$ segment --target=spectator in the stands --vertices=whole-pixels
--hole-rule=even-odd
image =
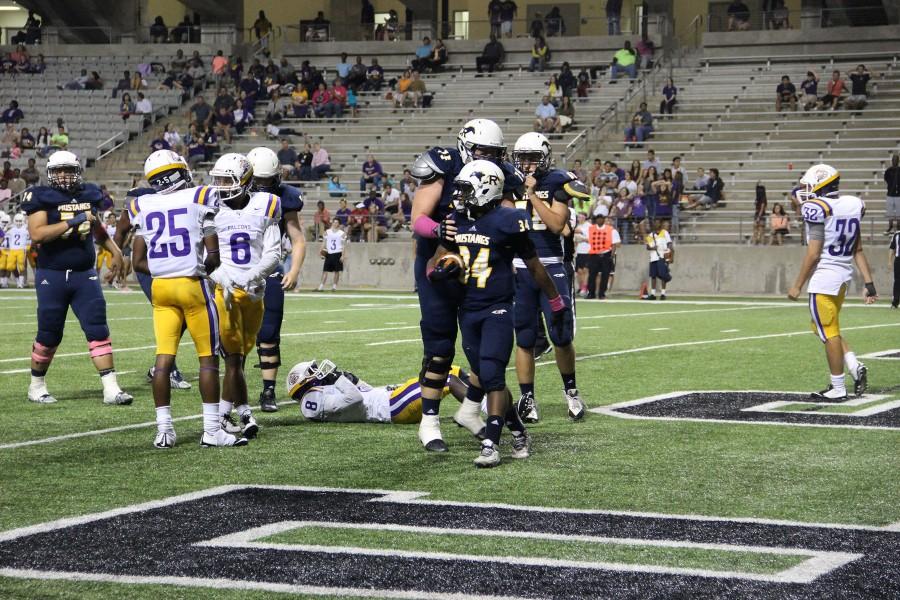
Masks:
[[[790,224],[789,217],[781,203],[775,203],[770,218],[770,245],[774,245],[778,246],[783,245],[785,235],[789,234],[789,230]]]
[[[590,173],[590,180],[585,182],[586,184],[591,185],[600,185],[597,183],[602,176],[604,172],[603,161],[600,158],[594,159],[593,169]]]
[[[384,206],[384,203],[379,196],[378,190],[371,186],[367,191],[367,196],[364,198],[363,203],[367,209],[373,204],[377,206],[379,210],[383,210]]]
[[[5,206],[8,201],[9,201],[13,194],[12,190],[8,186],[8,180],[5,178],[0,178],[0,206]]]
[[[348,79],[352,66],[347,60],[348,56],[346,52],[342,52],[340,57],[340,61],[336,65],[336,70],[337,74],[341,79],[346,81]]]
[[[13,123],[6,123],[2,136],[0,136],[0,150],[7,153],[14,146],[18,145],[20,137],[20,133]]]
[[[848,76],[851,82],[851,93],[846,99],[845,103],[847,110],[861,110],[867,105],[867,85],[871,77],[865,65],[860,64],[855,71]]]
[[[566,60],[562,65],[560,73],[558,77],[558,83],[561,89],[563,96],[571,97],[575,91],[578,85],[578,81],[571,69],[569,64]]]
[[[781,79],[781,83],[777,86],[776,91],[775,108],[779,113],[786,104],[792,110],[796,110],[797,102],[796,88],[790,80],[789,76],[785,75]]]
[[[559,129],[561,132],[569,129],[574,123],[575,114],[574,107],[571,101],[571,97],[567,95],[564,95],[557,113],[559,122]]]
[[[581,159],[576,159],[571,170],[578,180],[586,184],[587,182],[587,173],[583,168]]]
[[[423,106],[423,102],[427,89],[424,80],[421,79],[418,71],[413,71],[411,75],[411,80],[407,90],[407,95],[415,107],[419,107]]]
[[[831,79],[827,84],[826,89],[826,93],[821,99],[818,106],[824,110],[835,110],[842,99],[843,94],[846,89],[846,83],[841,77],[839,70],[834,70]]]
[[[547,36],[550,37],[564,36],[566,33],[565,21],[558,6],[554,6],[548,13],[545,18]]]
[[[290,173],[298,157],[297,153],[290,145],[289,141],[286,139],[281,139],[281,148],[276,152],[282,172],[282,177],[286,179],[290,178]]]
[[[643,32],[635,47],[639,60],[639,69],[644,70],[649,69],[652,65],[655,49],[655,45],[652,40],[649,39],[646,32]]]
[[[885,214],[888,221],[888,225],[885,234],[892,235],[896,230],[900,229],[900,154],[894,152],[891,157],[891,166],[886,169],[883,176],[887,188],[886,193],[886,201]]]
[[[339,207],[335,212],[335,216],[342,226],[346,226],[350,215],[351,211],[348,207],[346,198],[342,196],[339,202]],[[345,194],[346,192],[346,187],[341,184],[338,180],[336,184],[342,188]],[[336,175],[332,179],[333,183],[338,179]]]
[[[311,104],[317,118],[321,118],[325,117],[330,118],[333,116],[333,108],[331,102],[331,95],[324,83],[320,83],[317,90],[313,94],[311,100]]]
[[[334,117],[341,118],[343,114],[348,101],[348,89],[344,86],[342,81],[340,78],[336,78],[333,82],[332,86],[329,90],[330,96],[331,112]]]
[[[79,76],[73,80],[70,81],[61,86],[56,86],[60,89],[75,90],[83,90],[89,78],[88,73],[86,69],[82,69]]]
[[[180,22],[172,29],[171,34],[172,42],[177,43],[189,43],[190,39],[190,31],[193,24],[192,24],[190,15],[185,15],[182,21]]]
[[[187,158],[189,166],[194,170],[199,163],[205,160],[206,151],[203,136],[200,129],[197,124],[192,124],[188,133],[185,137],[185,142],[188,154]]]
[[[215,129],[211,123],[206,126],[204,133],[205,159],[208,162],[212,160],[215,155],[219,154],[220,148],[215,130]]]
[[[501,0],[490,0],[487,9],[490,25],[490,38],[498,38],[501,34],[501,18],[502,4]]]
[[[27,127],[23,127],[19,135],[19,146],[24,150],[28,150],[36,148],[36,142],[34,136],[32,135]]]
[[[769,29],[776,30],[787,29],[791,29],[788,10],[785,6],[784,0],[773,0],[772,5],[772,9],[768,14],[767,24]]]
[[[673,109],[677,102],[677,88],[674,83],[672,77],[666,79],[666,84],[662,91],[663,99],[660,104],[660,114],[673,114]]]
[[[45,60],[43,54],[38,54],[36,58],[31,60],[29,63],[29,68],[28,73],[37,74],[43,73],[46,67]]]
[[[64,126],[59,126],[57,132],[50,139],[50,148],[57,150],[67,150],[70,140]]]
[[[616,81],[620,74],[623,72],[631,79],[637,78],[637,67],[636,63],[637,57],[635,50],[631,46],[631,42],[626,40],[622,48],[615,53],[612,62],[610,73],[612,82]]]
[[[616,191],[619,192],[624,189],[627,193],[628,197],[634,196],[637,192],[637,182],[630,171],[626,171],[623,179],[619,181],[616,187]]]
[[[364,222],[367,220],[369,215],[368,210],[363,202],[359,202],[354,207],[348,219],[348,231],[351,241],[357,242],[361,240]]]
[[[647,168],[651,167],[655,168],[658,172],[662,170],[662,166],[660,162],[657,158],[654,149],[648,149],[647,154],[647,158],[641,162],[641,167],[642,171],[646,170]]]
[[[347,188],[340,181],[339,176],[335,175],[332,175],[328,184],[328,192],[330,197],[335,198],[346,198],[347,194]]]
[[[189,67],[187,73],[193,80],[194,88],[197,92],[205,87],[206,72],[201,62],[197,59],[192,59]]]
[[[403,222],[401,225],[408,228],[411,216],[412,204],[411,195],[405,191],[400,194],[400,213],[398,217],[402,214]]]
[[[428,60],[431,56],[432,48],[432,44],[431,40],[427,35],[423,39],[422,43],[415,51],[415,57],[411,62],[412,67],[415,69],[420,70],[424,69],[427,65]]]
[[[806,79],[801,83],[802,99],[804,110],[810,110],[815,108],[818,102],[817,93],[818,77],[813,71],[808,71],[806,74]]]
[[[168,29],[165,24],[162,16],[156,16],[152,25],[150,26],[149,31],[152,43],[163,43],[168,41]]]
[[[397,80],[394,92],[393,93],[393,101],[395,109],[403,106],[406,99],[407,91],[412,80],[410,70],[406,69]]]
[[[638,182],[638,190],[643,202],[647,209],[647,214],[652,221],[655,217],[659,198],[655,184],[659,179],[659,175],[658,171],[655,167],[651,166],[646,168]]]
[[[549,79],[546,94],[550,99],[553,106],[558,106],[560,98],[562,97],[562,90],[559,84],[557,75],[553,74]]]
[[[535,38],[542,37],[544,34],[544,27],[545,27],[542,12],[535,12],[534,16],[529,28],[529,33],[530,37]]]
[[[436,39],[430,58],[427,59],[426,68],[433,73],[442,72],[449,59],[449,52],[442,39]]]
[[[36,141],[36,149],[39,156],[46,156],[50,147],[50,135],[48,129],[45,127],[40,127]]]
[[[635,158],[631,163],[627,172],[631,173],[633,179],[636,181],[639,179],[643,169],[642,168],[641,161]]]
[[[384,82],[384,70],[378,63],[378,58],[372,58],[371,65],[367,70],[366,77],[366,81],[363,87],[366,90],[379,92]]]
[[[305,118],[310,114],[308,93],[304,87],[298,85],[292,90],[290,98],[293,117],[298,118]]]
[[[376,160],[372,154],[368,154],[365,162],[362,166],[362,171],[363,175],[360,179],[360,190],[365,191],[368,186],[374,186],[375,189],[380,189],[384,175],[384,172],[380,163]]]
[[[608,35],[621,35],[620,21],[621,21],[622,0],[607,0],[605,7],[608,27]]]
[[[129,83],[129,89],[134,91],[142,90],[148,88],[147,83],[140,72],[136,71],[132,75]]]
[[[706,174],[704,169],[701,167],[697,169],[696,179],[695,177],[692,189],[697,190],[705,190],[709,181],[709,176]]]
[[[765,231],[767,207],[767,201],[766,188],[758,181],[756,186],[755,193],[754,221],[753,230],[750,242],[753,245],[765,244]]]
[[[625,129],[625,143],[635,142],[641,145],[653,131],[653,119],[651,113],[647,110],[647,106],[646,102],[641,102],[639,108],[639,110],[633,115],[631,125]]]
[[[163,150],[172,150],[172,146],[165,140],[164,136],[164,132],[161,130],[154,135],[154,139],[150,143],[150,149],[151,153],[156,151]]]
[[[221,80],[226,74],[229,62],[222,50],[218,50],[211,62],[211,67],[213,75],[216,77],[216,85],[221,85]]]
[[[232,138],[232,131],[235,125],[235,117],[233,112],[231,109],[221,108],[215,117],[216,133],[219,137],[224,138],[226,144],[231,144]]]
[[[512,37],[513,33],[513,21],[517,14],[517,4],[512,0],[503,0],[501,7],[501,13],[500,17],[501,21],[501,34],[506,37]]]
[[[123,71],[123,78],[119,79],[113,92],[113,98],[120,92],[132,89],[131,88],[131,71]]]
[[[178,49],[175,56],[170,63],[170,71],[181,71],[187,67],[188,62],[186,57],[185,57],[182,49]]]
[[[198,125],[199,127],[204,128],[207,124],[211,122],[213,115],[213,111],[209,104],[205,102],[205,97],[202,95],[198,95],[190,110],[191,118],[191,122]]]
[[[378,207],[374,202],[368,205],[369,218],[364,222],[363,227],[368,242],[378,242],[387,237],[387,221],[383,209]]]
[[[0,122],[5,123],[17,123],[24,118],[24,113],[19,107],[18,101],[12,100],[8,108],[4,110],[0,116]]]
[[[273,26],[266,16],[264,11],[260,10],[257,18],[253,24],[253,28],[256,35],[257,39],[261,41],[261,45],[264,49],[268,47],[267,38],[268,40],[268,35],[271,31]]]
[[[235,99],[224,86],[218,88],[216,97],[213,104],[213,109],[217,112],[222,108],[230,108],[234,106],[235,102]]]
[[[740,0],[732,0],[731,4],[727,7],[728,23],[727,27],[728,31],[747,31],[750,27],[750,11],[747,5]]]
[[[349,87],[358,89],[360,87],[366,82],[367,76],[367,68],[364,64],[361,56],[356,56],[356,61],[350,68],[348,76],[346,80]]]
[[[583,67],[577,76],[577,86],[576,91],[578,98],[588,98],[588,92],[591,86],[591,77],[589,71],[586,67]]]
[[[150,124],[152,122],[153,110],[152,102],[144,96],[143,92],[138,92],[137,96],[137,100],[135,104],[135,109],[134,113],[143,116],[143,122],[145,126]]]
[[[544,38],[541,35],[535,38],[531,51],[531,58],[529,68],[530,72],[538,71],[543,72],[549,59],[549,49]]]
[[[172,123],[166,123],[163,132],[163,138],[177,153],[182,154],[184,153],[184,147],[182,137]]]
[[[41,179],[40,173],[36,167],[36,160],[33,158],[29,158],[27,167],[21,171],[21,176],[28,186],[37,185],[40,183]]]
[[[545,95],[542,100],[541,104],[536,108],[535,113],[536,118],[534,124],[534,130],[543,133],[551,133],[556,131],[559,126],[559,122],[556,109],[550,101],[550,97]]]
[[[711,168],[709,178],[705,189],[705,193],[698,198],[693,198],[686,208],[690,209],[695,207],[699,204],[705,209],[712,208],[721,200],[724,187],[724,183],[719,175],[719,170],[716,168]]]
[[[682,167],[682,160],[681,156],[675,156],[672,160],[671,166],[670,168],[673,174],[673,178],[676,173],[681,173],[683,178],[687,178],[687,171],[683,165]]]
[[[326,207],[324,201],[318,200],[317,207],[314,213],[312,222],[307,228],[307,239],[314,241],[320,239],[324,232],[330,225],[331,221],[331,217],[330,213]]]
[[[316,180],[322,179],[331,168],[330,162],[330,158],[327,151],[323,148],[319,142],[314,142],[312,150],[312,157],[310,165],[312,174]]]
[[[84,89],[89,90],[98,90],[103,89],[103,81],[98,72],[92,71],[90,75],[84,85]]]

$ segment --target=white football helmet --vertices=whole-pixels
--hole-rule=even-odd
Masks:
[[[454,180],[455,196],[458,205],[463,204],[470,208],[485,208],[498,201],[502,198],[505,179],[502,170],[495,163],[485,160],[475,160],[465,165]]]
[[[154,152],[144,161],[144,176],[152,188],[158,193],[167,194],[189,186],[193,178],[189,167],[185,159],[172,150],[159,150]]]
[[[83,169],[76,155],[70,151],[59,150],[50,155],[47,164],[47,179],[51,186],[66,191],[71,192],[76,190],[83,184]]]
[[[542,134],[537,132],[528,132],[519,137],[516,141],[512,155],[514,165],[525,174],[531,174],[540,171],[545,171],[550,168],[551,160],[551,146],[548,139]]]
[[[826,164],[818,164],[809,168],[800,179],[800,188],[796,193],[797,198],[802,202],[817,196],[822,196],[837,195],[840,178],[840,173],[834,168]]]
[[[281,168],[280,163],[276,154],[273,150],[265,147],[256,147],[246,155],[253,168],[253,177],[251,190],[269,193],[275,193],[281,182]]]
[[[209,173],[213,180],[212,186],[217,189],[220,199],[225,202],[239,198],[249,191],[254,169],[247,157],[236,153],[228,153],[223,155],[218,159]]]
[[[467,122],[459,132],[457,138],[457,148],[466,163],[476,159],[499,160],[505,159],[506,148],[502,131],[495,122],[487,119],[474,119]],[[477,157],[476,150],[481,150]]]
[[[329,360],[325,359],[318,362],[314,360],[302,362],[295,365],[289,372],[287,378],[286,386],[289,396],[295,400],[299,400],[307,392],[319,382],[335,371],[337,365]]]
[[[16,213],[12,220],[14,227],[20,228],[25,227],[27,221],[25,213],[21,212]]]
[[[0,229],[4,230],[8,229],[11,223],[11,219],[9,215],[3,211],[0,211]]]

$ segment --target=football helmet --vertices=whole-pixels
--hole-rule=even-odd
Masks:
[[[14,226],[18,228],[24,227],[26,224],[26,215],[20,212],[16,213],[12,220]]]
[[[0,211],[0,229],[5,230],[9,228],[11,221],[11,219],[9,215],[3,211]]]
[[[526,175],[548,170],[551,163],[551,147],[549,141],[543,134],[536,132],[529,132],[517,138],[512,155],[514,165]]]
[[[838,192],[840,177],[840,173],[834,168],[826,164],[818,164],[809,168],[800,179],[800,188],[796,193],[797,198],[802,202],[810,198],[818,196],[835,196]]]
[[[80,188],[83,182],[83,170],[77,157],[74,153],[68,151],[60,150],[50,155],[47,164],[47,177],[48,181],[52,187],[68,192],[72,192]]]
[[[223,155],[218,159],[209,173],[213,180],[212,186],[217,189],[220,199],[225,202],[242,197],[249,191],[251,180],[254,174],[254,169],[247,157],[236,153],[228,153]]]
[[[318,362],[314,360],[302,362],[295,365],[288,374],[287,379],[287,389],[289,396],[295,400],[299,400],[307,392],[316,385],[322,385],[323,380],[336,371],[336,364],[329,360],[325,359]]]
[[[251,191],[256,191],[275,194],[281,183],[281,167],[276,153],[270,149],[265,147],[256,147],[249,152],[246,156],[253,168],[253,176],[251,186]]]
[[[466,163],[478,159],[502,161],[507,153],[502,130],[495,122],[487,119],[474,119],[467,122],[457,134],[457,148]],[[476,155],[476,150],[482,150]]]
[[[499,201],[502,197],[505,178],[501,169],[495,163],[485,160],[475,160],[465,165],[454,180],[454,193],[458,205],[464,205],[469,208],[485,208]]]
[[[173,192],[189,186],[192,182],[192,175],[188,165],[184,158],[170,150],[160,150],[153,152],[144,162],[144,175],[149,184],[157,193],[164,194]]]

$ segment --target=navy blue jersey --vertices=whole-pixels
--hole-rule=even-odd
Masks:
[[[590,198],[589,194],[581,183],[573,173],[558,169],[554,169],[543,173],[534,175],[537,181],[534,192],[538,199],[550,206],[555,202],[562,202],[568,205],[569,201],[572,197]],[[527,198],[516,200],[516,207],[523,210],[527,213],[531,230],[530,236],[540,258],[562,258],[564,254],[562,236],[549,230]]]
[[[434,221],[439,222],[454,210],[453,200],[454,190],[452,182],[466,164],[458,149],[438,147],[434,147],[426,152],[417,160],[412,172],[413,176],[418,178],[421,183],[429,183],[440,179],[444,182],[440,199],[435,210],[430,216]],[[510,162],[502,162],[498,164],[505,177],[504,186],[504,195],[520,196],[524,183],[524,176]],[[430,258],[438,247],[440,241],[428,239],[421,243],[417,243],[417,252],[422,256]]]
[[[279,224],[282,236],[286,233],[285,214],[292,212],[298,212],[302,210],[304,204],[300,190],[290,185],[282,184],[273,193],[281,198],[281,204],[282,216]]]
[[[474,221],[462,212],[456,213],[457,228],[456,243],[464,262],[467,266],[465,277],[466,281],[466,294],[461,306],[466,310],[479,310],[498,303],[511,302],[515,291],[515,276],[512,264],[513,257],[522,251],[523,243],[529,248],[527,215],[521,210],[501,206],[491,210]]]
[[[29,215],[42,211],[47,212],[47,223],[51,225],[74,218],[77,214],[88,212],[98,216],[103,198],[100,188],[93,184],[85,184],[77,191],[72,193],[46,186],[34,186],[25,193],[22,209]],[[82,271],[94,268],[96,257],[92,232],[87,226],[67,230],[60,238],[39,245],[37,255],[37,268],[42,269]]]

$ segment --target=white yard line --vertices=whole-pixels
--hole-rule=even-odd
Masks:
[[[420,343],[422,338],[411,338],[409,339],[394,340],[378,342],[371,343],[367,343],[366,346],[376,346],[389,345],[411,343]]]

